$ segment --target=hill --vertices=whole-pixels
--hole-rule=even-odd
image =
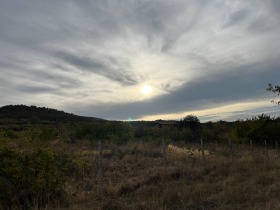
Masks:
[[[0,108],[0,125],[17,124],[23,125],[26,124],[61,124],[77,122],[87,122],[104,121],[104,119],[89,117],[80,116],[68,113],[54,109],[43,107],[30,106],[22,105],[8,105]]]

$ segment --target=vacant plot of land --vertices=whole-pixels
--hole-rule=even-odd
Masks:
[[[98,145],[81,144],[77,145],[68,145],[58,142],[50,145],[50,149],[78,156],[83,161],[83,165],[68,181],[64,189],[67,205],[61,205],[57,202],[54,206],[50,203],[44,209],[216,209],[280,209],[280,158],[275,150],[266,151],[262,148],[256,148],[252,152],[249,146],[236,145],[232,148],[220,145],[206,145],[205,162],[201,159],[201,152],[198,145],[167,145],[167,173],[164,169],[164,159],[161,145],[152,143],[134,142],[121,146],[109,144],[103,145],[104,149],[102,163],[99,160]],[[103,167],[100,172],[100,163]],[[98,181],[102,180],[102,184]]]
[[[133,143],[125,146],[110,148],[112,152],[105,151],[103,162],[103,194],[101,198],[98,182],[98,157],[94,151],[91,156],[87,155],[84,156],[90,164],[85,171],[68,186],[67,192],[70,197],[70,208],[75,209],[87,209],[91,208],[96,209],[280,209],[280,203],[278,199],[280,194],[280,163],[276,151],[268,151],[268,157],[262,148],[256,149],[252,153],[248,147],[236,146],[232,149],[222,146],[214,147],[209,145],[210,152],[206,151],[206,164],[201,160],[200,152],[195,146],[177,147],[173,145],[167,148],[167,174],[165,174],[161,148],[159,146],[146,143]]]

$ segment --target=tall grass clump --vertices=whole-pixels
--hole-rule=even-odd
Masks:
[[[48,141],[53,140],[59,137],[59,132],[55,128],[49,127],[42,127],[38,128],[31,128],[25,131],[24,135],[25,139],[32,141]]]
[[[19,151],[6,148],[2,148],[0,151],[0,209],[9,209],[16,206],[21,209],[26,209],[31,207],[40,208],[47,206],[67,205],[67,199],[64,192],[64,188],[69,176],[75,172],[77,168],[75,161],[71,157],[64,154],[59,154],[49,149],[43,149],[39,148],[32,152],[26,154]]]

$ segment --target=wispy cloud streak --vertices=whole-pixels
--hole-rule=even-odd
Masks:
[[[269,95],[265,90],[267,83],[279,83],[280,29],[279,0],[249,0],[245,1],[233,0],[153,0],[118,0],[68,1],[64,0],[41,2],[34,0],[23,1],[15,0],[0,2],[0,89],[1,105],[22,103],[49,106],[75,113],[112,119],[141,118],[152,116],[176,116],[187,112],[207,110],[232,104],[268,100]],[[266,108],[258,106],[252,109],[234,110],[232,114],[204,113],[206,119],[229,119],[263,111],[270,112]],[[139,91],[144,84],[152,85],[154,90],[151,96],[143,96]]]

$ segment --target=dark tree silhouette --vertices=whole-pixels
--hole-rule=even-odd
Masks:
[[[58,123],[79,122],[86,122],[101,121],[105,121],[102,119],[91,117],[85,117],[72,114],[61,111],[54,109],[43,107],[30,106],[22,105],[8,105],[6,106],[0,107],[0,122],[4,122],[5,124],[8,122],[13,123],[20,122],[18,121],[23,122],[35,124],[44,122],[53,123]]]
[[[193,139],[198,139],[201,133],[201,125],[200,120],[196,117],[198,116],[192,115],[188,115],[186,116],[182,119],[179,121],[179,125],[181,129],[185,128],[189,128],[190,129],[192,133]]]
[[[187,125],[191,127],[191,128],[195,128],[200,127],[200,122],[198,118],[196,117],[198,116],[192,115],[188,115],[182,119],[181,122],[182,125]]]
[[[271,85],[273,84],[268,84],[268,86],[266,90],[270,92],[276,93],[279,97],[280,94],[280,86],[276,85],[276,86]],[[277,101],[273,100],[270,102],[280,105],[280,101]]]

